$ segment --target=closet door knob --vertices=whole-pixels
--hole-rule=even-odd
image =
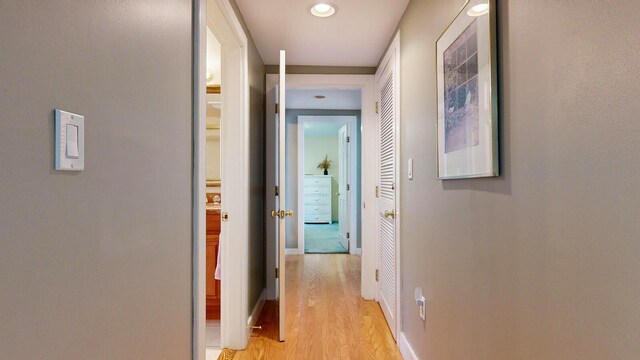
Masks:
[[[396,210],[388,210],[384,212],[384,216],[387,218],[390,218],[395,219],[396,214],[395,211]]]

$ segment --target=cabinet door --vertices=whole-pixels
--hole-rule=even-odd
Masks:
[[[206,254],[206,267],[207,271],[206,282],[206,318],[209,320],[220,319],[220,281],[215,279],[214,275],[217,264],[217,259],[219,248],[219,235],[207,235]]]

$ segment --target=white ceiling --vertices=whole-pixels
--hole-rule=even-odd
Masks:
[[[279,50],[283,49],[287,51],[287,65],[348,66],[376,66],[398,23],[410,0],[330,0],[337,8],[336,14],[328,18],[318,18],[312,15],[309,10],[311,6],[320,1],[312,0],[235,0],[240,10],[265,64],[274,65],[279,63]]]
[[[340,128],[346,124],[346,120],[344,121],[340,120],[339,117],[334,117],[323,116],[322,119],[330,119],[326,122],[320,121],[313,121],[305,123],[304,135],[307,137],[332,137],[337,136]],[[338,121],[332,121],[334,118]]]
[[[295,89],[288,89],[286,92],[286,109],[325,109],[348,110],[361,110],[361,97],[360,90],[317,90]],[[323,95],[326,99],[319,100],[314,97],[317,95]]]

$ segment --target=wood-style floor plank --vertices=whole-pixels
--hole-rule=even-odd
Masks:
[[[259,330],[255,330],[246,350],[236,352],[234,360],[284,359],[288,360],[315,359],[402,359],[379,305],[373,301],[364,301],[360,295],[360,257],[343,254],[307,254],[309,255],[286,256],[286,341],[282,343],[278,341],[278,311],[276,302],[268,301],[263,308],[258,324],[263,328]]]

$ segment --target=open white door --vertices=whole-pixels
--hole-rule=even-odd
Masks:
[[[339,129],[338,144],[339,171],[338,178],[338,196],[339,222],[338,226],[339,230],[339,243],[349,252],[349,246],[348,234],[349,228],[349,210],[348,206],[349,190],[349,170],[350,166],[349,161],[349,134],[348,129],[349,125],[345,124],[342,128]]]
[[[379,181],[377,194],[378,224],[378,300],[394,337],[396,337],[397,325],[397,254],[398,250],[396,239],[396,158],[397,154],[396,133],[396,128],[398,113],[397,105],[396,78],[394,56],[386,65],[377,80],[377,94],[379,101],[379,138],[378,171]]]
[[[280,54],[279,81],[278,90],[278,103],[277,107],[278,113],[278,142],[277,146],[278,150],[278,184],[279,194],[278,201],[279,209],[271,215],[279,217],[278,234],[278,262],[277,267],[278,281],[278,292],[279,332],[279,341],[285,341],[285,329],[286,325],[285,316],[285,259],[286,234],[285,223],[286,218],[294,215],[291,211],[286,211],[286,190],[285,185],[286,153],[286,122],[285,111],[286,107],[285,64],[285,51],[281,49]]]

